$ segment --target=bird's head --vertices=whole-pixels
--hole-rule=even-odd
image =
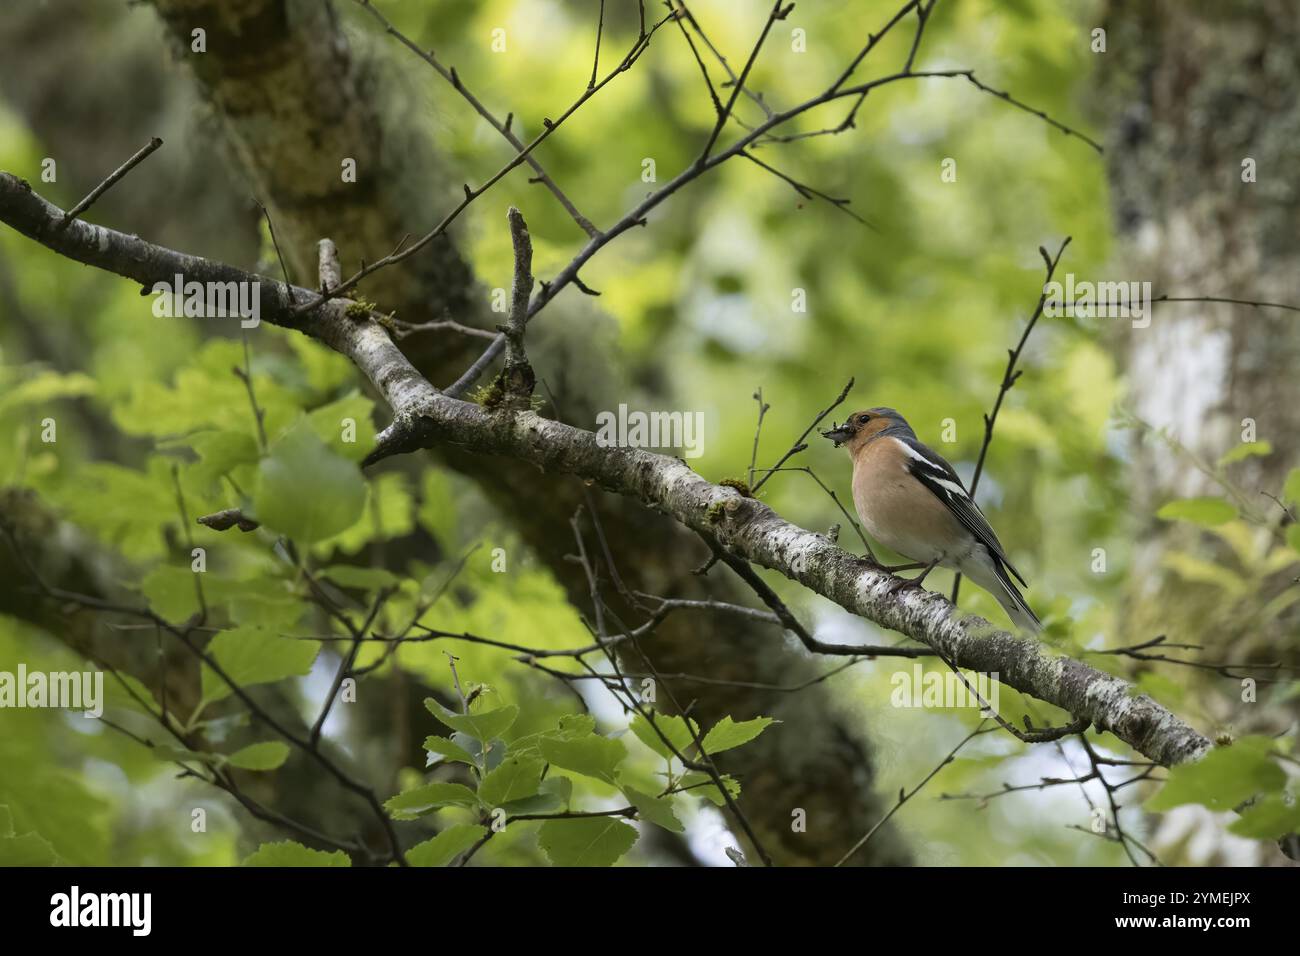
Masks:
[[[911,435],[911,429],[902,415],[892,408],[884,407],[877,407],[852,413],[842,424],[821,433],[824,437],[832,441],[836,447],[843,445],[847,446],[850,452],[854,452],[874,437],[892,428],[898,428]]]

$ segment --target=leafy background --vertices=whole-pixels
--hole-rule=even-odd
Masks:
[[[330,633],[268,531],[217,534],[181,521],[177,481],[189,516],[250,504],[270,528],[290,535],[321,576],[356,599],[399,585],[378,623],[395,631],[429,598],[428,624],[556,649],[587,641],[587,631],[560,591],[469,483],[422,462],[363,478],[356,465],[383,419],[346,361],[295,335],[263,325],[245,341],[219,322],[155,318],[133,286],[58,258],[6,229],[0,235],[0,477],[6,497],[33,492],[62,520],[69,545],[171,621],[197,611],[187,538],[208,549],[203,595],[213,612],[251,642],[250,677],[281,682],[310,722],[333,674],[333,649],[300,638]],[[771,408],[764,422],[758,463],[771,463],[851,376],[853,406],[893,405],[969,478],[1006,357],[1042,286],[1039,250],[1072,235],[1064,266],[1081,277],[1099,277],[1115,257],[1104,163],[1089,148],[957,80],[929,80],[878,90],[847,133],[762,148],[760,157],[836,196],[848,196],[867,228],[750,165],[735,162],[691,187],[584,269],[584,281],[602,291],[581,334],[608,340],[635,387],[705,414],[706,453],[691,465],[711,480],[742,475],[750,460],[759,388]],[[1127,415],[1109,320],[1056,319],[1037,328],[999,422],[979,498],[1027,577],[1054,644],[1075,654],[1152,637],[1136,627],[1132,542],[1152,516],[1133,511],[1131,447],[1144,436]],[[103,725],[54,711],[2,709],[0,721],[0,860],[30,853],[90,865],[340,862],[290,845],[164,757]],[[993,733],[976,738],[898,817],[920,862],[951,864],[1122,864],[1121,849],[1088,833],[1089,801],[1105,802],[1096,784],[1035,790],[984,801],[940,801],[940,793],[983,793],[1085,769],[1078,748],[1029,747]],[[691,161],[713,118],[694,60],[676,32],[664,31],[638,66],[585,107],[544,149],[543,162],[596,222],[611,222],[645,193],[641,161],[653,157],[661,181]],[[566,688],[487,646],[453,645],[466,685],[487,687],[476,708],[518,708],[491,759],[552,765],[550,804],[608,809],[627,788],[658,794],[666,760],[606,694],[586,693],[587,720]],[[525,117],[548,115],[587,83],[593,37],[592,4],[492,0],[390,5],[395,22],[475,80],[476,93]],[[964,66],[1079,129],[1093,128],[1086,104],[1099,59],[1088,51],[1091,5],[941,2],[926,38],[926,64]],[[324,729],[386,795],[410,791],[407,827],[424,828],[423,862],[445,862],[479,836],[476,807],[494,767],[426,766],[422,739],[450,732],[432,713],[410,720],[411,740],[376,741],[343,704]],[[1208,527],[1166,558],[1197,592],[1285,619],[1294,598],[1260,599],[1266,580],[1295,570],[1295,548],[1260,534],[1232,505],[1223,516],[1190,506],[1160,516]],[[898,709],[889,704],[894,662],[880,659],[832,677],[841,707],[873,728],[884,794],[918,782],[978,721],[970,710]],[[511,262],[503,212],[513,203],[527,212],[540,276],[565,265],[583,238],[564,212],[518,172],[470,208],[459,239],[486,283],[505,285]],[[756,68],[752,85],[781,107],[822,88],[888,6],[809,4],[798,9],[809,53],[776,38]],[[509,827],[475,858],[483,863],[664,862],[674,858],[644,832],[656,823],[604,820]],[[1089,661],[1137,677],[1142,687],[1211,734],[1275,733],[1239,700],[1239,683],[1196,671],[1095,656]],[[1157,786],[1144,783],[1126,802],[1123,821],[1171,862],[1262,859],[1269,847],[1225,832],[1232,815],[1190,812],[1169,832],[1140,806]],[[481,175],[491,132],[423,72],[403,67],[394,113],[425,125],[454,166]],[[370,700],[411,682],[455,702],[444,641],[404,646],[361,684]],[[0,669],[80,669],[86,665],[43,628],[0,615]],[[734,841],[711,800],[691,793],[644,815],[681,824],[698,859],[721,865]],[[774,476],[763,497],[788,519],[818,530],[843,519],[805,473]],[[888,640],[867,623],[773,580],[824,640]],[[213,136],[208,120],[182,103],[174,108],[169,146],[147,162],[151,172],[185,167]],[[45,145],[0,98],[0,167],[37,180]],[[748,48],[761,15],[714,0],[693,7],[734,63]],[[258,740],[237,705],[205,683],[201,721],[228,755]],[[1288,776],[1273,755],[1294,745],[1287,736],[1235,751],[1283,820]],[[131,208],[129,178],[96,220],[156,238],[188,207]],[[91,25],[90,38],[106,55],[158,34],[151,12],[138,6]],[[1295,654],[1295,642],[1260,650],[1242,630],[1172,613],[1189,632],[1217,635],[1216,655]],[[1211,766],[1193,801],[1222,811],[1243,768]],[[819,444],[800,458],[844,497],[849,471],[841,453]],[[262,450],[238,368],[248,359],[270,445]],[[1298,685],[1285,680],[1260,692],[1273,714],[1288,714]],[[632,37],[633,14],[621,6],[609,12],[610,50]],[[143,733],[151,725],[117,692],[112,717]],[[961,606],[1002,622],[989,596],[967,586]],[[471,788],[445,805],[419,788],[450,780]],[[311,772],[293,762],[255,775],[253,786],[274,794],[276,774]],[[90,148],[57,161],[105,170],[114,160]],[[277,274],[266,235],[240,252]],[[1046,715],[1004,687],[1005,715]],[[908,33],[897,34],[877,54],[888,63],[905,56]],[[372,24],[344,10],[357,43],[375,42]],[[81,197],[58,182],[40,188],[65,207]],[[622,755],[604,779],[590,764],[610,749]],[[190,832],[191,808],[208,809],[207,833]],[[490,52],[491,30],[505,26],[508,53]],[[581,756],[555,759],[567,736],[580,740]],[[341,441],[338,421],[358,421],[357,442]],[[944,158],[957,158],[957,182],[939,180]],[[539,375],[601,375],[601,370],[545,368]],[[57,444],[40,441],[45,417],[57,420]],[[614,542],[622,560],[635,561],[635,542]],[[794,289],[806,291],[807,312],[790,309]],[[0,67],[7,88],[33,82]],[[939,442],[946,419],[956,422],[956,441]],[[504,549],[509,571],[493,571],[494,549]],[[0,586],[35,602],[22,580]],[[381,650],[367,646],[357,664],[378,663]],[[1107,551],[1106,572],[1094,571],[1094,548]],[[152,644],[150,629],[120,636]]]

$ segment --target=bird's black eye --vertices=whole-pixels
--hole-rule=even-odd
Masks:
[[[858,417],[859,424],[864,424],[868,422],[870,416],[866,414],[863,414]]]

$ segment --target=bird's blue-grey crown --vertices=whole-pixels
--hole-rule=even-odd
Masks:
[[[837,446],[849,440],[864,426],[873,420],[884,419],[887,423],[885,427],[876,433],[874,437],[885,435],[917,441],[915,432],[900,413],[891,407],[880,406],[853,413],[843,424],[823,432],[823,436],[833,441]]]

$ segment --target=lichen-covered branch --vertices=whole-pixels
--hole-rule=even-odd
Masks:
[[[329,301],[309,316],[296,315],[286,285],[221,264],[176,252],[106,228],[78,221],[61,231],[54,229],[63,213],[14,176],[0,172],[0,219],[56,252],[146,284],[168,280],[178,271],[198,280],[260,282],[263,320],[306,333],[350,358],[381,392],[393,411],[393,423],[380,434],[370,461],[419,448],[450,445],[475,454],[501,456],[535,465],[544,471],[575,475],[665,513],[739,557],[777,571],[856,614],[922,642],[959,667],[995,674],[1007,685],[1059,707],[1115,735],[1151,759],[1168,766],[1197,758],[1209,750],[1209,741],[1149,696],[1137,694],[1128,682],[1071,659],[1051,654],[1040,642],[1003,633],[979,617],[963,617],[943,596],[929,592],[889,590],[892,579],[819,535],[785,521],[764,503],[703,479],[681,460],[637,449],[601,447],[593,432],[541,417],[530,411],[492,410],[442,394],[419,375],[368,312],[343,299]]]

